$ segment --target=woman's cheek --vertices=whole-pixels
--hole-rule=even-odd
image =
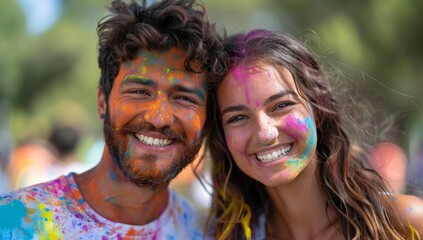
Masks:
[[[285,125],[286,131],[291,137],[296,138],[296,139],[301,138],[310,131],[310,126],[308,120],[309,117],[310,119],[310,115],[305,118],[296,114],[292,113],[294,114],[289,114],[285,119]]]
[[[308,133],[305,150],[304,151],[301,157],[304,158],[310,155],[314,150],[317,144],[317,134],[315,126],[313,121],[311,117],[309,116],[305,119],[308,129],[307,133]]]
[[[225,133],[225,139],[230,152],[234,159],[238,159],[236,160],[242,159],[242,156],[244,156],[246,151],[246,145],[248,145],[244,142],[245,138],[245,135],[241,133],[232,131],[230,131]]]

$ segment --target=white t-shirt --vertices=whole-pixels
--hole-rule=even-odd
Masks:
[[[203,239],[204,219],[191,205],[174,191],[170,190],[170,199],[167,207],[161,216],[156,220],[145,225],[132,225],[114,222],[106,219],[95,212],[83,199],[74,178],[74,174],[70,173],[66,176],[62,176],[54,180],[25,188],[6,194],[0,195],[0,239],[147,239],[167,239],[171,240],[175,239]]]

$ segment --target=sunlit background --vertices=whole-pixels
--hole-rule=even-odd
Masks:
[[[377,129],[373,132],[363,129],[375,141],[393,141],[404,149],[411,164],[423,160],[422,94],[423,90],[423,0],[364,0],[360,1],[308,0],[203,0],[209,17],[221,31],[224,27],[229,35],[255,28],[263,28],[286,31],[300,39],[312,48],[339,89],[339,94],[352,98],[357,105],[365,106],[367,110],[353,112],[354,116],[361,120],[368,116],[372,117],[369,123]],[[48,139],[54,125],[60,124],[73,126],[79,129],[81,136],[75,159],[90,166],[98,161],[101,153],[102,125],[97,118],[96,97],[99,75],[96,57],[97,44],[96,23],[107,14],[106,7],[110,1],[101,0],[10,0],[2,2],[0,10],[0,166],[5,167],[11,152],[16,146],[31,139]],[[0,171],[1,177],[6,175]]]

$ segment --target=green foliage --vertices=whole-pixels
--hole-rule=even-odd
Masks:
[[[203,0],[210,19],[217,24],[219,30],[225,27],[229,35],[255,28],[264,28],[287,31],[311,45],[321,58],[336,66],[341,66],[342,76],[363,95],[371,101],[376,118],[397,112],[402,114],[399,123],[401,127],[406,126],[409,116],[416,109],[409,97],[404,95],[420,96],[423,88],[422,75],[423,54],[421,42],[423,38],[423,0],[381,0],[347,1],[324,0],[320,1],[304,0],[232,0]],[[26,33],[23,14],[15,1],[4,1],[0,13],[0,101],[6,99],[12,107],[10,126],[17,141],[30,136],[44,136],[54,121],[68,121],[79,125],[90,136],[100,135],[101,129],[97,119],[95,98],[99,75],[96,59],[96,48],[97,36],[95,30],[97,22],[107,14],[106,7],[109,1],[91,0],[62,1],[63,9],[60,20],[47,32],[40,36],[31,36]]]

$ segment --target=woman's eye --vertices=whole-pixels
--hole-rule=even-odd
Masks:
[[[295,103],[289,102],[282,102],[284,103],[277,104],[275,108],[273,109],[275,110],[282,109],[294,104]]]
[[[235,116],[229,119],[228,122],[229,123],[233,123],[238,122],[242,120],[247,119],[247,118],[246,116],[238,115],[236,116]]]

